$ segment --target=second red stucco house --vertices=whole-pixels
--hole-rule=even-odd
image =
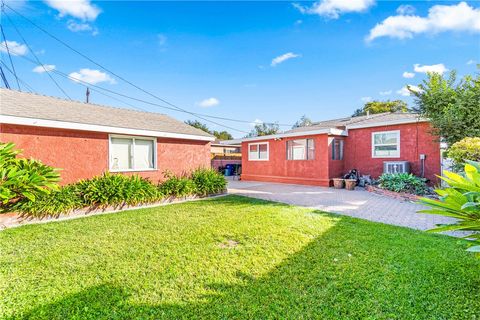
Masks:
[[[23,156],[37,159],[48,165],[61,169],[61,183],[65,184],[99,175],[106,171],[127,174],[138,174],[155,182],[163,179],[165,170],[179,175],[200,167],[210,168],[210,144],[214,139],[212,135],[162,114],[125,109],[84,103],[0,88],[0,142],[15,142],[16,147],[23,150]]]
[[[433,183],[437,182],[441,171],[441,151],[438,137],[432,135],[429,122],[412,113],[384,113],[366,116],[352,117],[319,122],[307,127],[302,127],[274,135],[242,139],[242,180],[263,181],[312,185],[329,186],[333,178],[340,177],[352,169],[357,169],[361,175],[369,175],[376,179],[386,170],[405,170],[428,179]]]

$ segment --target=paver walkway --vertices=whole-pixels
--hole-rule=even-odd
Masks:
[[[234,194],[274,201],[295,205],[310,207],[326,211],[393,225],[402,226],[422,230],[427,230],[433,228],[437,224],[451,223],[454,219],[437,215],[421,214],[415,211],[425,208],[421,205],[368,192],[359,187],[354,191],[350,191],[343,189],[338,190],[332,188],[260,182],[238,181],[229,181],[228,190],[229,194]]]

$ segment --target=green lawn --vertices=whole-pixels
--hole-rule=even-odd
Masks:
[[[25,226],[0,232],[0,319],[157,319],[161,318],[264,319],[268,318],[311,319],[480,319],[480,260],[463,250],[468,246],[463,240],[319,212],[314,210],[234,196],[52,223]]]

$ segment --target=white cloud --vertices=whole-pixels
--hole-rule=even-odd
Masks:
[[[61,17],[68,15],[85,21],[94,21],[101,12],[100,8],[92,4],[90,0],[44,0],[46,4],[55,9],[59,11]]]
[[[301,25],[303,22],[303,20],[299,19],[295,21],[294,25]]]
[[[98,30],[97,28],[92,26],[91,24],[82,22],[80,23],[77,22],[73,20],[69,20],[67,23],[67,27],[70,31],[75,32],[82,32],[91,31],[94,36],[98,34]]]
[[[271,62],[271,66],[274,67],[279,64],[284,62],[289,59],[301,57],[301,55],[290,52],[289,52],[282,55],[275,57]]]
[[[411,5],[401,5],[397,8],[396,12],[401,15],[411,15],[415,13],[415,8]]]
[[[220,101],[216,98],[212,97],[203,100],[196,104],[199,106],[205,108],[212,107],[219,105]]]
[[[415,64],[414,67],[414,71],[418,73],[435,73],[442,74],[449,70],[443,65],[445,64],[426,65]]]
[[[97,70],[85,68],[81,69],[77,72],[73,72],[69,74],[70,79],[73,81],[79,82],[77,80],[91,84],[95,84],[103,82],[108,82],[106,83],[114,84],[116,83],[115,79],[114,79],[108,75],[108,74],[98,70]]]
[[[480,8],[471,7],[465,2],[461,2],[456,5],[437,5],[433,6],[429,9],[428,16],[424,17],[402,14],[394,16],[390,16],[370,30],[369,35],[365,38],[368,42],[380,37],[388,37],[402,39],[412,38],[414,35],[424,33],[436,33],[450,31],[468,31],[477,33],[480,32]]]
[[[258,119],[256,119],[252,122],[250,124],[251,127],[253,127],[258,124],[262,124],[263,122],[263,121],[257,118]]]
[[[417,92],[421,92],[421,89],[419,87],[412,85],[407,85],[409,86],[405,86],[395,92],[398,94],[404,96],[411,96],[411,93],[408,87],[412,90]]]
[[[39,65],[32,69],[32,71],[36,73],[40,73],[49,72],[55,69],[56,67],[57,66],[53,65],[46,64],[42,66]]]
[[[364,97],[360,98],[361,101],[365,103],[372,101],[372,97],[366,96],[368,97]]]
[[[21,44],[15,41],[11,41],[7,40],[6,42],[2,41],[0,44],[0,51],[3,52],[7,53],[7,46],[10,53],[11,54],[17,56],[21,56],[25,55],[28,51],[27,45]]]
[[[390,95],[392,92],[392,90],[388,90],[386,91],[382,91],[378,93],[383,96]]]
[[[363,12],[376,3],[374,0],[322,0],[314,3],[309,7],[294,3],[294,7],[298,9],[301,13],[306,14],[318,15],[329,18],[334,19],[338,19],[340,15],[344,13],[355,12]]]
[[[468,60],[466,64],[469,65],[476,64],[476,60],[470,59],[469,62]]]
[[[415,77],[415,73],[405,71],[402,75],[404,78],[411,78]]]

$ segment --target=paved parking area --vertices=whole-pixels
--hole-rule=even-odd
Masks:
[[[422,230],[427,230],[433,228],[437,224],[451,223],[454,219],[436,215],[422,214],[416,213],[424,206],[407,201],[400,200],[368,192],[359,187],[354,191],[350,191],[343,189],[339,190],[331,188],[273,183],[242,181],[229,181],[228,190],[229,193],[290,204],[314,208],[326,211],[393,225],[402,226]]]

